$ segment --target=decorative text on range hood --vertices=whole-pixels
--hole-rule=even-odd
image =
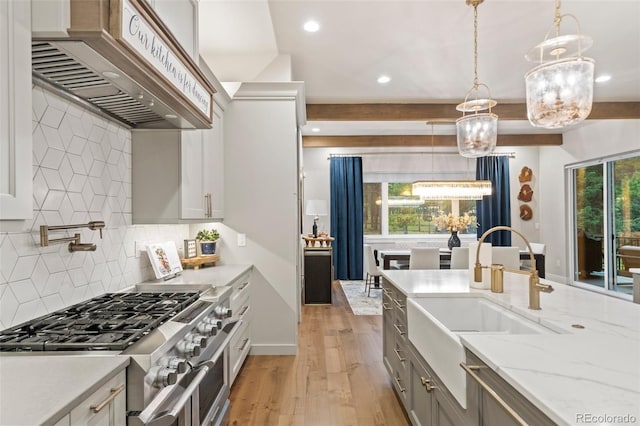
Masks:
[[[195,63],[144,0],[116,0],[104,1],[64,0],[55,4],[68,10],[71,25],[66,29],[41,31],[34,25],[32,36],[32,68],[36,82],[44,82],[91,104],[110,116],[134,128],[210,128],[212,123],[212,103],[214,88]]]

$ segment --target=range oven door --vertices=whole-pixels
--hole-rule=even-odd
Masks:
[[[240,328],[243,321],[239,320],[232,323],[226,324],[219,333],[212,346],[208,346],[204,353],[198,359],[199,363],[193,366],[192,370],[183,377],[173,387],[171,393],[160,401],[153,400],[142,412],[129,412],[128,426],[179,426],[224,425],[228,424],[229,388],[227,375],[228,351],[229,342]]]

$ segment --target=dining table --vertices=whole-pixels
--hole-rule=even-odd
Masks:
[[[391,269],[391,261],[409,262],[410,258],[411,249],[383,249],[377,251],[382,261],[383,269]],[[451,249],[447,248],[439,248],[440,256],[440,269],[448,269],[451,258]],[[534,257],[536,261],[536,266],[540,278],[545,278],[545,255],[541,253],[534,253]],[[528,260],[530,257],[528,250],[520,250],[520,260]]]

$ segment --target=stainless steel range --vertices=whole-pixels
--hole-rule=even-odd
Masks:
[[[0,351],[46,353],[56,352],[81,355],[106,352],[131,356],[131,362],[127,370],[127,417],[129,425],[220,425],[228,423],[229,387],[227,383],[228,344],[242,322],[233,319],[229,306],[230,287],[199,286],[198,291],[113,293],[103,295],[2,331],[0,335]]]

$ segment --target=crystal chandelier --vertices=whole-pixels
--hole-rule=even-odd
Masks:
[[[528,119],[533,126],[551,129],[561,128],[575,124],[583,120],[590,114],[592,105],[594,78],[594,59],[581,56],[592,44],[592,38],[581,34],[577,18],[571,14],[560,15],[560,0],[556,0],[554,25],[556,37],[548,39],[551,28],[545,36],[545,40],[532,48],[525,56],[528,61],[541,63],[528,72],[525,77]],[[563,17],[570,17],[575,20],[578,34],[560,35],[560,25]]]
[[[420,201],[429,200],[481,200],[484,196],[492,194],[492,183],[488,180],[432,180],[428,181],[417,181],[412,184],[412,195],[420,197]],[[431,125],[431,147],[432,145],[431,168],[433,174],[435,172],[434,165],[434,126],[435,122],[426,123]]]
[[[490,154],[495,148],[497,141],[497,130],[498,116],[490,111],[498,103],[491,98],[489,88],[486,84],[479,83],[477,69],[478,53],[477,31],[478,27],[477,8],[484,0],[466,0],[466,4],[474,6],[474,81],[472,89],[468,92],[463,103],[457,105],[456,110],[463,112],[463,116],[456,121],[458,152],[465,157],[480,157]],[[486,99],[479,98],[479,90],[481,86],[485,88],[490,97]],[[488,112],[478,112],[488,110]]]
[[[491,181],[485,180],[470,180],[466,181],[462,180],[449,180],[447,181],[420,181],[412,183],[412,194],[419,196],[421,200],[481,200],[484,196],[492,194],[492,188]]]

